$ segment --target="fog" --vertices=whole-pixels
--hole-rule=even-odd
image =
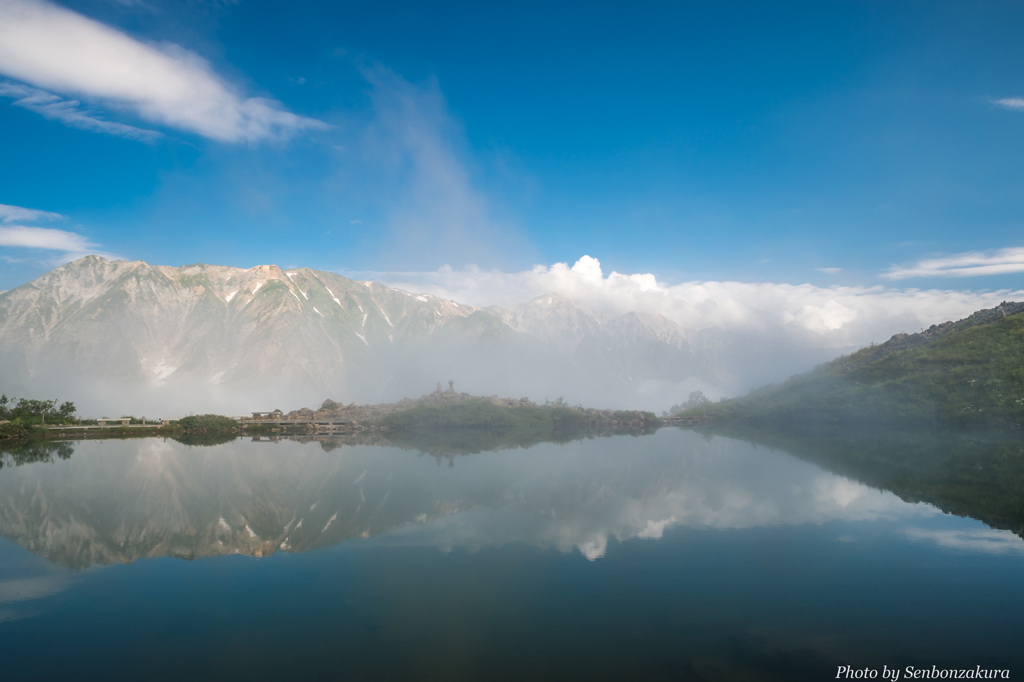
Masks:
[[[453,379],[458,392],[546,401],[559,399],[588,407],[664,411],[698,389],[714,399],[736,396],[811,368],[824,361],[901,332],[912,332],[1023,296],[1021,291],[988,292],[815,286],[783,283],[702,282],[666,283],[651,273],[604,273],[598,260],[585,255],[571,266],[561,263],[514,272],[443,268],[433,273],[372,273],[388,288],[317,271],[199,266],[169,270],[178,279],[193,270],[208,279],[203,288],[185,287],[142,262],[83,260],[0,297],[8,322],[0,332],[0,369],[7,395],[73,400],[83,416],[173,417],[206,412],[233,414],[317,406],[325,399],[364,403],[416,398]],[[95,267],[119,273],[158,272],[145,286],[95,276]],[[265,282],[274,282],[275,291],[258,293]],[[82,271],[94,278],[85,287]]]

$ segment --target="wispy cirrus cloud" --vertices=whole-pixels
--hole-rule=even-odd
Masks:
[[[1011,247],[997,250],[967,252],[922,260],[910,265],[895,266],[881,276],[886,279],[895,280],[923,277],[952,277],[956,278],[995,275],[1003,275],[1024,272],[1024,247]]]
[[[55,213],[33,209],[28,209],[16,206],[0,204],[0,223],[9,223],[17,221],[32,222],[51,221],[65,219],[62,215]]]
[[[64,230],[16,225],[8,227],[0,227],[0,246],[10,247],[33,248],[80,253],[90,252],[98,246],[79,234]]]
[[[365,130],[361,144],[364,156],[379,182],[398,190],[388,214],[387,258],[392,262],[455,261],[460,264],[482,260],[493,262],[506,254],[524,250],[524,241],[516,227],[496,217],[489,196],[475,185],[463,127],[449,109],[447,102],[435,79],[415,85],[380,64],[362,65],[362,75],[370,86],[373,118]]]
[[[1024,111],[1024,97],[1013,97],[1009,98],[1005,98],[993,100],[993,103],[1002,108],[1019,111]]]
[[[10,81],[0,81],[0,96],[13,98],[15,105],[41,115],[47,119],[59,121],[71,127],[98,132],[141,141],[151,141],[159,137],[161,133],[103,119],[99,114],[92,113],[77,100],[68,100],[48,92]]]
[[[55,213],[9,205],[0,204],[0,249],[20,249],[41,250],[50,253],[41,260],[45,266],[54,267],[87,255],[97,255],[114,259],[119,258],[103,250],[101,245],[94,243],[79,233],[67,230],[18,224],[25,222],[48,222],[64,220],[65,216]],[[12,257],[7,254],[0,254],[3,259],[9,262],[20,262],[22,259]]]
[[[19,93],[9,89],[6,96],[18,98],[19,105],[70,125],[124,136],[153,134],[131,126],[120,128],[85,109],[75,98],[80,97],[116,110],[126,111],[152,123],[180,129],[225,142],[257,142],[270,139],[284,139],[302,131],[328,128],[322,121],[293,114],[276,101],[245,96],[219,76],[202,57],[175,44],[148,45],[103,24],[43,0],[5,0],[0,3],[0,74],[32,86],[33,90]]]

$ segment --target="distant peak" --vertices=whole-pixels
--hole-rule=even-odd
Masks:
[[[546,293],[529,301],[529,305],[545,305],[549,306],[566,304],[564,305],[576,306],[575,302],[565,297],[555,293]]]
[[[280,273],[284,275],[285,271],[275,264],[260,264],[262,265],[257,265],[250,268],[248,270],[256,273],[263,274]]]
[[[96,255],[88,255],[65,264],[68,266],[86,266],[95,264],[108,263],[112,262],[103,257]]]

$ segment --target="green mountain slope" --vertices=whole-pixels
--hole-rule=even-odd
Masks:
[[[995,308],[981,311],[959,322],[946,322],[914,335],[898,334],[881,346],[873,346],[835,360],[785,382],[760,389],[745,397],[708,406],[707,414],[710,419],[756,423],[789,423],[800,422],[833,425],[864,423],[937,423],[952,425],[1024,425],[1024,303],[1004,303]]]

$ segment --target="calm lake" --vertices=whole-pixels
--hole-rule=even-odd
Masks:
[[[719,436],[667,428],[643,437],[619,436],[464,455],[429,455],[412,449],[319,442],[238,440],[219,445],[193,447],[158,439],[66,443],[50,460],[15,465],[8,455],[0,475],[0,675],[5,680],[74,679],[769,680],[835,679],[839,666],[885,670],[914,668],[1008,669],[1012,680],[1024,676],[1024,543],[1017,535],[858,483],[779,451]]]

